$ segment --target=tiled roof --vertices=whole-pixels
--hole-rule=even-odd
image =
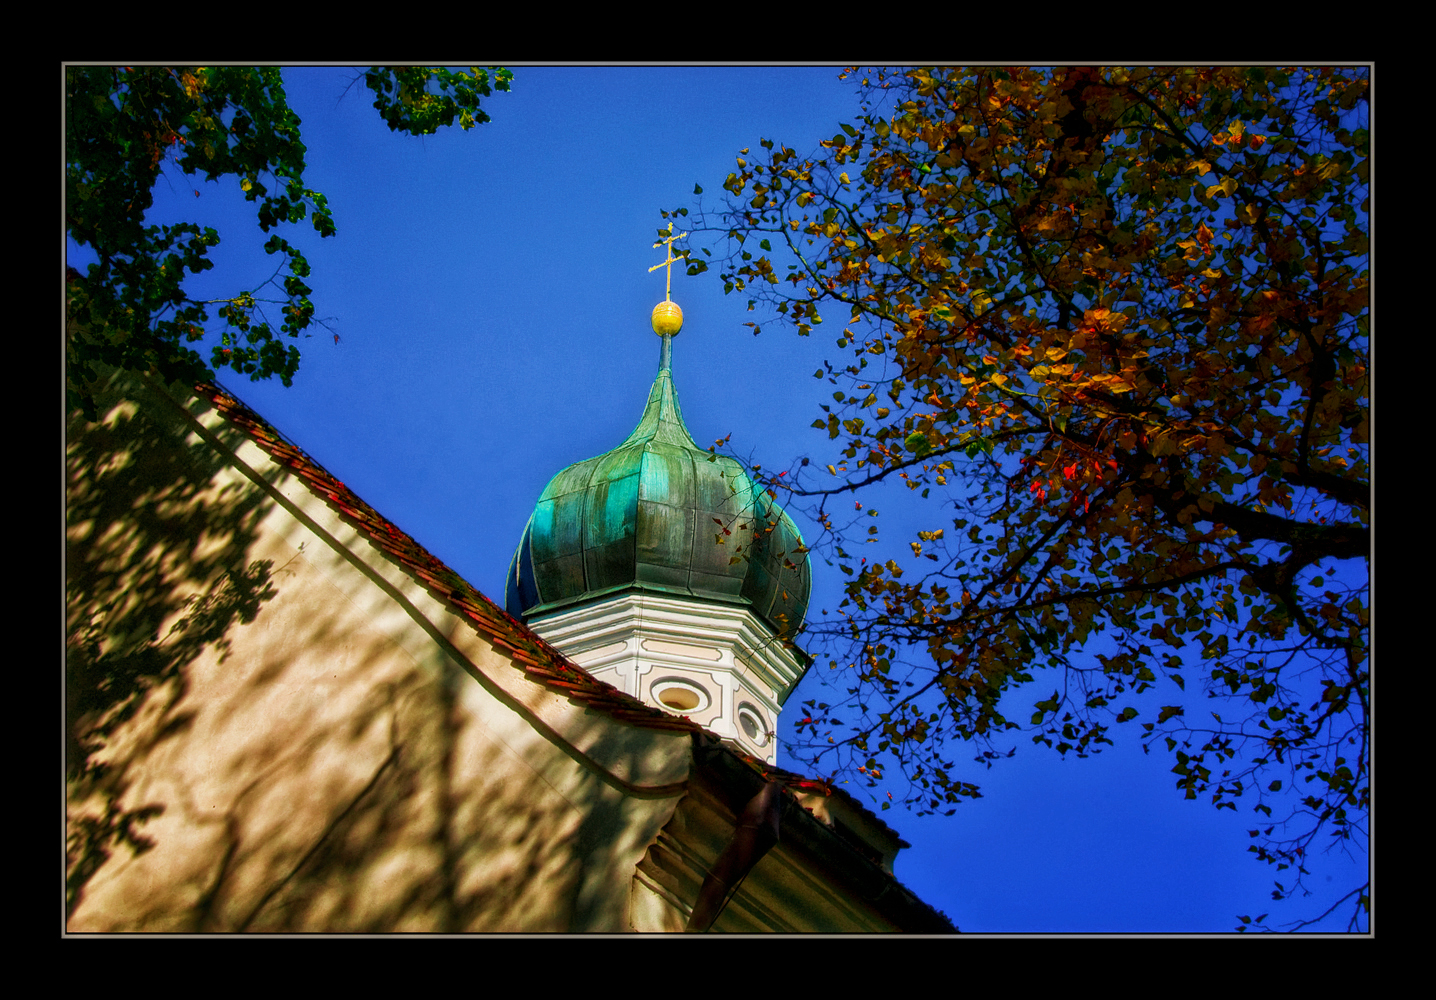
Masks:
[[[464,615],[533,680],[616,719],[646,728],[697,733],[716,745],[721,739],[684,716],[677,716],[651,706],[594,677],[509,614],[375,510],[247,406],[215,384],[200,384],[194,388],[232,425],[242,430],[278,463],[289,468],[373,542],[442,599]],[[724,742],[725,748],[764,779],[788,788],[839,796],[881,828],[898,838],[898,834],[857,800],[827,780],[807,778],[763,762]],[[894,886],[927,910],[931,910],[891,875]]]
[[[360,498],[312,458],[285,439],[251,409],[215,385],[196,385],[196,391],[211,402],[227,421],[245,432],[276,461],[289,468],[380,548],[440,597],[469,619],[498,646],[506,650],[520,668],[533,679],[612,716],[650,728],[704,733],[698,724],[650,706],[587,673],[523,624],[507,613]]]

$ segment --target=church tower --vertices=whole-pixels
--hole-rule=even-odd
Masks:
[[[672,224],[667,237],[653,245],[665,247],[669,272],[667,297],[652,311],[652,329],[661,339],[659,369],[636,429],[613,450],[560,471],[544,488],[507,573],[505,608],[596,677],[645,702],[686,717],[761,759],[776,764],[775,725],[783,704],[809,665],[809,658],[792,643],[805,618],[811,587],[810,565],[800,531],[766,491],[751,480],[738,462],[698,447],[684,424],[672,375],[672,340],[682,327],[682,312],[671,299],[672,241]]]

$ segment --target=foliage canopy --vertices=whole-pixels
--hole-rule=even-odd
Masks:
[[[757,157],[743,150],[719,208],[698,208],[693,229],[726,237],[723,286],[808,336],[835,308],[844,314],[838,357],[813,374],[837,387],[816,423],[838,452],[827,466],[803,459],[768,485],[810,510],[848,581],[838,623],[809,626],[840,639],[848,699],[840,705],[804,703],[809,759],[870,777],[905,775],[910,806],[937,811],[980,793],[949,756],[954,740],[977,746],[977,763],[990,767],[1014,736],[1086,757],[1123,723],[1174,755],[1178,789],[1234,811],[1242,799],[1260,815],[1251,851],[1283,871],[1274,898],[1300,890],[1305,858],[1329,838],[1364,852],[1369,804],[1368,81],[1365,70],[1226,68],[948,69],[866,74],[859,87],[864,114],[806,157],[766,139]],[[854,543],[878,538],[877,511],[848,495],[895,484],[942,507],[908,544],[912,558],[868,558]],[[1369,892],[1363,884],[1347,895],[1352,927],[1362,924]],[[1173,704],[1143,706],[1131,696],[1150,690]]]
[[[324,195],[304,185],[305,153],[298,116],[288,107],[278,67],[156,67],[73,66],[66,69],[66,234],[99,257],[83,274],[72,268],[67,271],[67,403],[94,419],[93,403],[85,387],[103,367],[158,371],[165,379],[205,380],[214,369],[229,368],[257,380],[278,376],[287,387],[299,367],[299,350],[284,338],[296,338],[315,321],[307,259],[289,240],[274,232],[263,247],[282,261],[270,281],[220,299],[196,300],[184,290],[185,278],[213,268],[209,253],[221,240],[216,230],[191,223],[145,224],[155,183],[167,166],[212,182],[233,174],[246,199],[256,204],[258,227],[265,233],[309,218],[321,238],[334,235],[336,226]],[[363,79],[376,96],[374,105],[391,129],[421,136],[457,122],[465,130],[490,119],[479,107],[479,98],[510,89],[510,71],[380,67],[368,70]],[[216,306],[220,332],[207,363],[191,346],[209,333],[210,307]]]

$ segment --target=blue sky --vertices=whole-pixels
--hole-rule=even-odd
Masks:
[[[858,115],[857,99],[836,68],[565,68],[514,66],[513,90],[485,102],[493,121],[465,134],[454,129],[422,139],[391,134],[379,119],[357,69],[288,67],[284,82],[308,148],[307,185],[327,194],[339,235],[321,242],[304,224],[285,234],[306,248],[317,312],[329,325],[300,343],[304,358],[294,386],[220,380],[357,493],[491,597],[502,601],[504,573],[534,503],[555,471],[619,444],[636,423],[657,367],[658,341],[648,327],[648,313],[663,296],[662,251],[652,249],[661,209],[694,205],[694,184],[715,195],[739,150],[771,137],[805,153]],[[1273,871],[1247,853],[1250,805],[1218,813],[1208,802],[1182,800],[1166,753],[1142,754],[1134,735],[1118,732],[1118,746],[1088,760],[1064,760],[1022,738],[1016,757],[963,777],[982,784],[985,798],[961,805],[953,817],[917,817],[898,808],[881,814],[913,845],[897,861],[898,877],[967,932],[1229,932],[1240,915],[1272,911],[1272,923],[1320,912],[1357,880],[1365,859],[1315,858],[1309,899],[1270,904]],[[773,324],[754,338],[743,299],[724,296],[715,270],[694,279],[675,272],[673,297],[685,311],[685,327],[674,343],[674,374],[688,428],[701,445],[730,434],[733,450],[771,467],[823,450],[828,436],[810,429],[826,385],[811,378],[842,326],[803,340]],[[160,179],[152,218],[215,225],[223,240],[197,292],[224,296],[261,283],[275,266],[234,179],[209,184],[171,172]],[[817,563],[811,617],[841,601],[840,573]],[[788,705],[822,695],[819,665]],[[908,536],[891,535],[892,553],[905,552]],[[1049,693],[1040,675],[1029,702]]]

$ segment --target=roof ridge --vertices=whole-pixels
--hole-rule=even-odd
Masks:
[[[212,403],[225,420],[240,428],[276,461],[294,471],[374,543],[435,594],[471,620],[494,644],[508,651],[517,667],[538,683],[621,720],[650,729],[688,732],[715,742],[764,779],[786,786],[837,794],[899,840],[900,835],[850,793],[832,784],[829,779],[807,777],[764,762],[728,745],[722,738],[686,717],[655,708],[592,675],[506,611],[363,500],[311,456],[227,390],[212,382],[195,384],[195,391]],[[887,876],[912,895],[893,874]]]
[[[560,687],[590,703],[603,701],[623,710],[628,720],[653,728],[706,732],[699,724],[648,705],[593,676],[507,612],[362,499],[299,446],[290,442],[262,417],[223,388],[210,382],[194,386],[228,421],[244,430],[265,452],[305,480],[377,545],[440,597],[474,622],[492,640],[509,651],[526,674],[550,687]]]

